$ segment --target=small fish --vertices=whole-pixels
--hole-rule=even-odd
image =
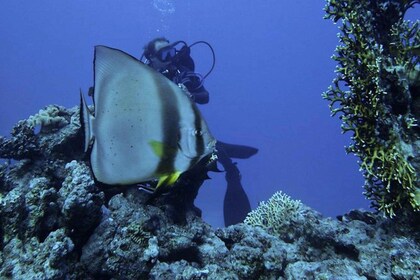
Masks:
[[[123,51],[103,46],[96,46],[94,64],[94,112],[91,112],[81,92],[81,120],[85,135],[85,152],[90,152],[90,165],[95,178],[99,182],[111,185],[124,185],[135,184],[152,180],[159,180],[157,187],[173,185],[180,175],[191,168],[204,158],[209,157],[215,153],[216,142],[195,103],[174,83],[162,75]]]

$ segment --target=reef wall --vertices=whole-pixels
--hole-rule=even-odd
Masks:
[[[39,114],[17,123],[10,138],[0,137],[0,158],[13,160],[0,166],[0,278],[5,279],[390,279],[415,279],[420,263],[418,257],[419,247],[418,224],[408,220],[389,220],[374,214],[356,210],[336,219],[322,217],[319,213],[284,195],[277,194],[260,210],[256,210],[258,218],[248,218],[246,223],[218,229],[214,229],[202,220],[193,205],[193,201],[179,201],[181,194],[163,196],[150,202],[150,194],[132,188],[108,189],[96,184],[92,177],[82,151],[82,138],[78,107],[68,109],[52,105],[42,110]],[[178,207],[184,202],[191,207]],[[266,220],[264,214],[272,217]]]

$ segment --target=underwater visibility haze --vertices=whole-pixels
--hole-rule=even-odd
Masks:
[[[14,123],[34,114],[47,105],[54,104],[70,107],[79,104],[79,88],[86,92],[93,83],[93,46],[101,44],[114,47],[140,58],[144,44],[156,37],[163,36],[172,41],[183,40],[190,44],[200,40],[208,41],[215,50],[216,66],[204,83],[210,94],[210,103],[199,106],[216,138],[224,142],[251,146],[260,149],[256,155],[248,159],[234,159],[242,175],[242,183],[253,208],[276,192],[281,190],[328,216],[334,216],[355,208],[367,208],[369,204],[362,194],[363,178],[358,170],[357,157],[346,155],[344,147],[350,144],[350,135],[341,135],[339,119],[331,118],[327,102],[320,97],[334,78],[335,62],[330,59],[337,44],[337,28],[323,17],[324,1],[292,1],[286,2],[270,1],[249,5],[241,1],[125,1],[123,5],[115,1],[90,2],[78,1],[43,1],[35,3],[16,1],[1,4],[1,85],[1,135],[8,136]],[[204,220],[216,226],[223,225],[223,201],[226,185],[223,173],[210,173],[211,180],[206,181],[200,190],[197,204],[203,211]],[[211,68],[212,58],[210,50],[201,44],[191,48],[198,72],[205,74]]]
[[[130,0],[126,1],[17,1],[0,2],[0,226],[0,279],[419,279],[420,201],[420,63],[419,0],[397,0],[259,1]],[[203,85],[194,73],[172,71],[166,63],[188,53],[188,48],[178,48],[178,56],[170,43],[161,38],[153,45],[163,47],[153,56],[146,44],[159,37],[190,46],[196,72],[205,77]]]

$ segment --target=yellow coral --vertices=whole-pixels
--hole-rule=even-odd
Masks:
[[[336,49],[336,54],[332,58],[338,62],[337,75],[327,92],[323,93],[323,98],[329,100],[332,115],[341,114],[343,132],[352,131],[352,143],[346,150],[361,158],[360,169],[364,172],[366,195],[371,200],[374,207],[390,216],[394,216],[397,210],[420,211],[418,171],[412,164],[412,159],[418,156],[418,152],[413,152],[416,148],[410,141],[417,138],[418,130],[413,129],[418,121],[411,112],[410,101],[412,100],[410,88],[419,84],[420,78],[418,50],[420,43],[419,21],[412,24],[402,19],[406,10],[419,1],[406,1],[402,3],[380,0],[374,5],[369,1],[343,0],[329,0],[326,6],[326,17],[335,21],[342,20],[341,33],[339,37],[341,44]]]

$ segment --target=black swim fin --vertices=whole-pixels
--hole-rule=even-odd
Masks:
[[[235,163],[231,159],[229,154],[225,150],[226,144],[225,146],[223,142],[222,145],[218,145],[218,160],[222,165],[226,173],[225,177],[227,184],[227,189],[225,194],[223,211],[224,213],[224,218],[225,226],[228,226],[242,222],[251,210],[250,202],[247,195],[242,186],[241,181],[241,177],[240,172]],[[239,145],[228,145],[233,146],[239,147]]]
[[[258,152],[258,149],[253,147],[242,145],[230,144],[218,141],[216,147],[219,151],[219,149],[224,151],[230,158],[245,159],[249,158],[254,155]]]

